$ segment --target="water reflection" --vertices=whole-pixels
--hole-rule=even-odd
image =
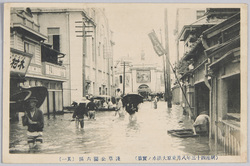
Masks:
[[[186,128],[191,128],[192,124],[187,117],[182,115],[182,110],[180,106],[175,106],[171,109],[166,109],[166,103],[162,102],[158,102],[158,109],[151,108],[151,103],[146,102],[141,105],[139,110],[136,114],[137,120],[130,121],[128,113],[123,119],[115,115],[115,112],[111,111],[101,112],[96,112],[96,120],[91,120],[85,119],[84,126],[84,130],[76,126],[76,122],[72,120],[72,114],[57,115],[56,117],[45,118],[45,125],[43,135],[44,142],[41,149],[35,153],[50,154],[71,154],[69,153],[103,155],[107,154],[124,155],[128,154],[133,155],[143,155],[148,154],[157,155],[173,155],[190,154],[195,155],[202,154],[207,155],[215,153],[214,147],[214,143],[206,137],[190,138],[181,138],[173,137],[167,134],[167,130]],[[26,135],[27,128],[21,125],[21,122],[17,123],[12,123],[10,126],[10,153],[28,153],[28,147]],[[223,154],[221,150],[218,154]]]

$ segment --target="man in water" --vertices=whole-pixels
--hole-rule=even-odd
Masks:
[[[128,102],[125,106],[126,111],[129,113],[130,117],[129,116],[130,121],[136,120],[135,112],[138,112],[138,104],[134,103]]]
[[[95,119],[95,115],[97,108],[96,103],[95,105],[94,100],[95,99],[91,98],[89,103],[87,105],[87,109],[89,114],[89,118],[91,119]]]
[[[196,136],[197,133],[195,132],[207,132],[208,135],[209,129],[209,124],[210,118],[207,114],[206,111],[202,111],[204,112],[201,112],[199,116],[198,116],[193,124],[193,131]]]
[[[115,117],[118,112],[119,117],[124,117],[124,115],[125,117],[124,112],[122,108],[123,104],[122,106],[122,102],[120,98],[119,99],[118,97],[117,102],[116,110]]]
[[[28,126],[27,137],[28,135],[28,141],[30,152],[36,147],[38,148],[41,143],[43,142],[42,135],[43,130],[44,126],[44,119],[43,112],[37,108],[36,103],[37,105],[38,100],[34,97],[30,97],[25,103],[27,107],[26,108],[25,114],[23,117],[23,124],[24,126]]]
[[[77,127],[79,126],[79,122],[82,129],[83,127],[84,129],[84,113],[87,117],[88,115],[85,109],[86,109],[85,107],[85,103],[80,103],[79,106],[77,106],[73,114],[72,118],[76,118]]]

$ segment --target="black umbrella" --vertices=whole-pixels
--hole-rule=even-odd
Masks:
[[[42,105],[44,101],[47,96],[48,92],[46,87],[40,86],[42,87],[37,87],[25,88],[18,92],[14,94],[10,97],[11,110],[13,110],[19,112],[24,112],[24,109],[22,105],[25,104],[23,103],[29,99],[29,98],[34,97],[37,99],[37,106],[38,108]]]
[[[143,103],[143,97],[141,95],[137,94],[128,94],[123,97],[123,102],[124,104],[131,103],[138,105],[139,103]]]

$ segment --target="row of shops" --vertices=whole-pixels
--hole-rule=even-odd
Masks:
[[[226,153],[234,155],[240,155],[240,139],[241,105],[241,81],[240,58],[240,22],[241,18],[239,9],[226,9],[218,8],[216,9],[207,9],[207,12],[203,18],[193,24],[184,26],[179,37],[180,41],[184,41],[185,47],[185,53],[179,63],[178,70],[182,84],[181,88],[184,92],[182,94],[179,86],[175,86],[173,89],[173,102],[178,103],[178,102],[187,108],[190,117],[194,119],[203,111],[206,111],[210,117],[210,126],[209,137],[215,140],[215,144],[219,143],[223,145]],[[206,22],[202,22],[205,18]]]

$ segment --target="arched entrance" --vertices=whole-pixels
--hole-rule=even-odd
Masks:
[[[138,89],[138,93],[144,97],[144,99],[148,99],[149,93],[150,95],[151,90],[148,85],[144,84],[143,84],[139,86]]]

